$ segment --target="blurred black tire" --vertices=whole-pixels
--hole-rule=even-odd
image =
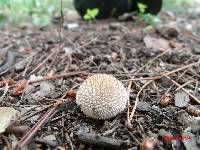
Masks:
[[[75,8],[79,13],[82,17],[87,13],[87,9],[99,8],[99,12],[97,16],[96,15],[96,19],[105,19],[111,17],[118,17],[128,12],[138,11],[137,2],[142,3],[146,5],[147,6],[146,13],[150,13],[155,15],[159,13],[162,7],[162,0],[74,0],[74,4]]]

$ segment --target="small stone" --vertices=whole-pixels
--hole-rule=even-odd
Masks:
[[[117,60],[118,56],[119,55],[115,52],[112,52],[111,55],[112,60],[115,61]]]
[[[63,50],[66,54],[72,54],[72,48],[68,47],[64,47]]]
[[[27,61],[25,60],[23,60],[15,64],[15,70],[18,71],[24,70],[24,69],[26,66]]]
[[[183,91],[178,91],[175,95],[175,106],[182,108],[187,107],[188,104],[190,100],[189,97],[189,95]]]
[[[196,141],[198,140],[196,139],[197,137],[193,134],[189,132],[183,132],[182,135],[183,138],[182,141],[184,145],[186,150],[198,150],[199,148],[199,146],[198,146]]]
[[[42,83],[41,81],[40,87],[40,91],[46,93],[46,94],[53,93],[55,89],[55,87],[51,82],[47,81],[43,81]]]
[[[146,111],[151,109],[150,103],[146,102],[138,102],[137,108],[136,109],[140,111]]]
[[[194,120],[194,121],[191,127],[192,133],[195,133],[200,132],[200,116],[198,120]]]
[[[77,23],[64,23],[63,25],[65,29],[74,30],[72,29],[77,29],[79,26],[79,24]]]
[[[192,52],[195,54],[200,55],[200,46],[199,45],[195,45],[194,43]]]
[[[89,129],[86,125],[85,123],[84,123],[80,125],[76,133],[77,134],[89,133]]]
[[[57,146],[58,143],[57,142],[55,135],[48,135],[44,137],[43,140],[49,144],[54,147]]]

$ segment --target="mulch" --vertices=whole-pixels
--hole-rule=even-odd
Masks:
[[[162,15],[163,22],[161,27],[149,28],[143,23],[136,23],[132,21],[122,22],[115,20],[106,20],[89,22],[79,21],[72,21],[79,24],[78,28],[71,29],[61,28],[58,23],[47,27],[34,27],[32,26],[14,30],[0,30],[0,53],[7,50],[10,51],[1,58],[2,60],[0,67],[0,84],[1,88],[0,93],[4,98],[1,102],[1,106],[6,107],[12,107],[17,110],[18,118],[11,123],[12,131],[9,127],[2,135],[0,139],[0,147],[8,149],[13,149],[15,141],[20,146],[29,149],[126,149],[140,149],[148,150],[153,147],[157,149],[170,149],[181,148],[186,149],[190,146],[198,147],[200,144],[199,139],[200,128],[193,124],[199,124],[199,117],[200,113],[199,104],[199,83],[200,73],[199,60],[200,56],[198,51],[200,42],[198,33],[200,28],[196,24],[200,20],[186,16],[185,17],[186,22],[191,22],[192,32],[180,25],[187,23],[183,21],[179,23],[178,18],[172,19],[168,14],[164,13]],[[97,120],[89,118],[82,113],[75,103],[75,94],[80,84],[91,75],[97,73],[104,73],[111,74],[124,83],[130,93],[129,115],[127,119],[127,109],[122,113],[108,120]],[[154,44],[149,47],[152,43],[144,43],[144,38],[148,37],[156,39],[162,38],[167,42],[168,48],[166,48],[166,43],[160,43],[160,48]],[[41,93],[42,83],[54,90],[44,95]],[[172,28],[166,25],[169,21],[177,23],[178,28]],[[177,95],[178,95],[181,102],[177,103]],[[9,87],[5,93],[6,84]],[[189,101],[182,103],[188,97]],[[175,139],[169,140],[165,140],[170,137]],[[175,143],[176,138],[180,139]],[[21,134],[17,134],[20,130]]]

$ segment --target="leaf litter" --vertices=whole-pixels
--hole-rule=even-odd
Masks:
[[[200,57],[196,51],[199,43],[196,32],[198,32],[198,19],[191,18],[187,16],[180,21],[178,16],[173,16],[173,19],[163,13],[163,27],[158,27],[153,30],[144,31],[145,25],[133,27],[133,22],[118,22],[115,20],[96,21],[90,24],[79,20],[73,20],[67,24],[72,26],[62,30],[62,37],[59,33],[60,29],[58,23],[51,26],[38,28],[30,26],[16,31],[10,30],[1,31],[0,35],[4,42],[0,42],[0,48],[6,48],[10,51],[17,53],[14,62],[9,70],[5,70],[5,65],[12,58],[3,57],[0,66],[0,70],[6,71],[1,76],[0,87],[1,85],[0,94],[4,93],[6,84],[8,88],[1,102],[1,106],[11,108],[17,110],[18,117],[13,120],[9,117],[14,115],[13,111],[5,115],[1,114],[0,117],[6,116],[7,122],[2,130],[3,134],[1,138],[1,147],[9,147],[11,139],[10,135],[15,135],[19,147],[31,148],[34,149],[43,147],[63,149],[94,149],[97,147],[108,147],[122,149],[130,149],[145,148],[150,145],[148,148],[167,149],[183,148],[188,149],[192,146],[199,147],[198,138],[200,130],[191,125],[199,123],[199,101],[200,97],[199,92],[199,64]],[[96,120],[89,118],[82,113],[75,103],[75,98],[77,89],[81,83],[91,75],[97,73],[107,73],[113,75],[124,83],[130,93],[129,106],[124,112],[108,120]],[[182,138],[179,142],[163,140],[167,137]],[[4,132],[10,123],[15,130],[9,130],[9,135]],[[30,127],[28,131],[24,130],[19,136],[16,131],[20,130],[26,126]],[[191,137],[187,142],[183,137]]]

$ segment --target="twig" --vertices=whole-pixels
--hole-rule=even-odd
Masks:
[[[56,60],[58,56],[59,51],[57,50],[53,58],[53,59],[50,64],[49,64],[47,69],[46,70],[45,76],[49,71],[51,67],[52,69],[52,67]],[[59,49],[61,49],[61,48],[59,44]]]
[[[136,108],[139,101],[139,98],[140,94],[146,86],[148,86],[152,81],[153,83],[153,80],[149,80],[151,81],[146,82],[141,88],[139,92],[137,93],[136,100],[134,106],[130,115],[130,123],[132,121],[134,113],[135,113]]]
[[[142,77],[136,78],[125,80],[119,80],[123,82],[130,81],[135,81],[148,80],[157,80],[163,78],[163,76],[153,76],[151,77]]]
[[[191,80],[189,80],[189,81],[183,84],[174,91],[176,91],[181,90],[179,89],[183,88],[189,84],[195,81]]]
[[[58,78],[70,76],[74,76],[80,74],[87,74],[85,75],[91,74],[85,71],[75,71],[73,72],[65,73],[57,75],[55,75],[42,78],[44,79],[32,80],[34,81],[29,81],[30,85],[31,83],[35,83],[43,81],[50,80]]]
[[[195,91],[195,95],[196,95],[198,91],[199,83],[200,82],[196,81]]]
[[[163,76],[167,76],[167,77],[172,74],[177,72],[191,67],[196,65],[200,64],[200,61],[193,63],[190,64],[179,68],[164,74],[161,75]],[[130,117],[129,114],[129,111],[130,97],[129,95],[128,105],[127,116],[127,124],[130,128],[131,127],[131,123],[132,117],[131,118],[132,115],[133,116],[135,111],[137,103],[134,105],[135,109],[134,107],[133,109]],[[138,73],[142,70],[149,64],[153,62],[157,59],[159,58],[169,51],[168,49],[167,51],[165,51],[159,55],[155,57],[155,58],[148,62],[139,69],[136,73]],[[189,94],[193,99],[199,103],[200,103],[200,102],[197,98],[192,95],[186,90],[187,92],[185,93],[189,93]],[[128,87],[128,94],[130,95],[130,90],[131,86],[133,81],[130,81]],[[153,81],[151,80],[150,80],[143,86],[146,86]],[[131,80],[135,79],[134,78],[134,76],[132,76]],[[180,86],[177,82],[176,84],[178,84]],[[138,101],[137,98],[136,101]],[[157,79],[159,79],[158,77]],[[184,89],[183,87],[182,89]]]
[[[192,63],[190,64],[179,68],[166,73],[162,73],[168,76],[173,74],[174,73],[175,73],[182,70],[187,69],[189,68],[197,65],[200,64],[200,60],[199,62]],[[125,81],[123,82],[128,81],[132,81],[147,80],[155,80],[162,79],[163,78],[162,74],[161,76],[156,76],[141,78],[142,77],[137,78],[133,78],[126,80],[121,80],[122,82]],[[135,76],[134,74],[133,76]]]
[[[197,65],[200,64],[200,61],[194,63],[192,63],[188,65],[184,66],[174,70],[167,73],[164,75],[168,76],[179,71],[184,70],[186,69]]]
[[[170,50],[170,49],[163,52],[151,60],[149,61],[138,70],[134,73],[136,74],[139,73],[139,72],[145,68],[145,67],[153,62],[165,54],[170,51]],[[129,111],[130,99],[130,91],[133,81],[130,81],[128,85],[128,91],[127,89],[129,97],[128,99],[128,103],[127,118],[127,124],[130,128],[131,127],[131,123],[129,115]],[[133,75],[131,79],[132,80],[133,80],[135,76]],[[151,79],[150,81],[152,81]]]
[[[52,115],[57,107],[65,101],[63,100],[66,95],[67,95],[68,91],[63,95],[63,96],[54,103],[53,103],[52,107],[48,108],[48,109],[45,115],[40,119],[39,120],[31,129],[19,142],[18,145],[18,149],[22,149],[31,139],[41,127],[43,125],[46,123],[50,116],[52,116]],[[70,76],[84,73],[86,72],[72,72],[64,74],[64,76]],[[53,80],[54,79],[58,77],[63,77],[63,75],[56,75],[58,76],[54,76]],[[47,77],[48,80],[52,79],[52,75],[51,77]],[[35,83],[36,81],[32,81],[32,83]],[[36,82],[42,81],[40,80],[36,80],[38,81]]]
[[[28,62],[22,74],[22,76],[23,78],[26,74],[28,70],[29,66],[30,66],[34,56],[37,54],[38,54],[38,52],[34,52],[36,53],[30,54],[32,55],[25,59],[28,61]]]
[[[46,59],[33,69],[30,73],[31,75],[33,73],[44,65],[51,57],[55,55],[58,50],[58,49],[54,50],[53,51],[53,52],[49,54],[49,55]]]
[[[147,66],[152,63],[156,60],[164,55],[170,51],[172,50],[170,49],[166,50],[165,50],[160,54],[156,56],[156,57],[149,61],[138,70],[137,73],[138,73],[142,70]]]
[[[51,67],[52,69],[53,64],[55,63],[56,59],[58,56],[59,51],[63,46],[64,45],[60,43],[58,48],[55,53],[53,59],[47,69],[45,74],[47,74],[49,71]],[[60,29],[60,42],[61,40],[61,30],[63,29]]]
[[[127,126],[130,127],[132,126],[131,123],[129,115],[130,111],[129,107],[130,103],[130,93],[132,82],[133,81],[130,81],[128,86],[127,90],[129,97],[127,101],[128,106],[127,111]]]
[[[20,116],[15,119],[12,123],[13,124],[17,123],[21,123],[22,125],[23,121],[26,121],[27,119],[32,117],[46,110],[51,107],[52,107],[53,103],[52,105],[50,105],[40,109],[41,110],[35,110],[38,106],[37,106],[33,108],[32,108]],[[32,112],[34,110],[34,113],[30,114],[31,110]]]
[[[97,40],[97,38],[93,38],[93,39],[82,45],[75,48],[74,49],[73,51],[75,51],[79,49],[81,49],[89,45],[95,41]]]
[[[169,77],[165,74],[162,75],[167,78],[173,83],[181,89],[191,97],[199,104],[200,104],[200,100],[193,95],[184,88],[180,86],[182,85],[179,84],[175,81]]]
[[[114,126],[114,127],[109,130],[108,130],[101,134],[104,136],[107,136],[112,134],[118,127],[119,126]]]
[[[101,136],[96,134],[88,133],[82,133],[80,134],[81,133],[77,134],[78,138],[78,141],[83,142],[81,143],[92,144],[98,146],[110,148],[119,149],[126,148],[130,146],[129,142],[115,139],[110,138]]]
[[[4,85],[5,84],[3,95],[0,97],[0,103],[1,103],[6,95],[7,91],[8,93],[9,86],[7,82],[5,81]]]
[[[12,146],[7,137],[2,134],[1,133],[0,138],[4,140],[7,146],[6,146],[8,150],[12,150],[13,149]]]
[[[129,134],[131,139],[137,143],[139,146],[141,144],[137,138],[131,133],[133,132],[128,131]]]
[[[23,148],[31,139],[41,127],[41,126],[45,124],[49,118],[53,113],[58,106],[62,103],[63,103],[64,99],[63,101],[64,97],[67,95],[67,91],[63,96],[54,103],[52,107],[49,108],[44,116],[38,120],[38,121],[31,129],[27,134],[26,132],[26,135],[22,137],[23,138],[19,141],[18,145],[18,149],[23,149]]]
[[[65,135],[68,146],[69,150],[74,150],[72,142],[67,132],[66,131]]]
[[[49,119],[50,115],[54,112],[55,108],[56,107],[52,107],[52,108],[48,110],[46,114],[40,119],[38,121],[31,129],[27,134],[26,132],[26,135],[19,141],[18,146],[19,149],[23,149],[23,148],[31,139],[35,134],[37,131],[38,130],[39,130],[44,123]]]

